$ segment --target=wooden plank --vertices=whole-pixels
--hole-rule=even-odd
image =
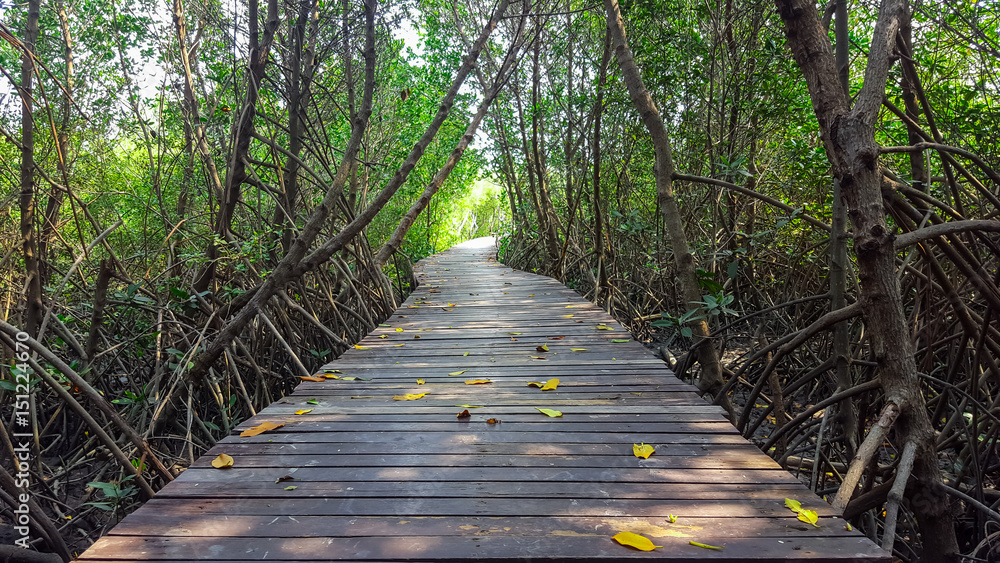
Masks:
[[[303,382],[292,393],[241,424],[176,479],[83,554],[79,561],[344,561],[578,561],[643,559],[657,561],[889,561],[889,557],[856,531],[847,530],[834,510],[737,433],[719,407],[707,404],[689,384],[679,381],[609,316],[554,280],[512,270],[489,258],[489,247],[470,244],[424,260],[414,270],[421,285],[392,316],[323,371],[364,379]],[[664,548],[646,553],[623,547],[610,539],[618,530],[642,533]],[[800,522],[784,504],[791,497],[820,514],[819,528]],[[267,421],[285,425],[253,437],[239,437],[240,432]],[[210,461],[222,452],[234,458],[232,469],[214,469]],[[632,454],[635,443],[651,444],[657,451],[647,460]],[[560,378],[559,388],[544,392],[526,383]],[[538,408],[560,409],[563,417],[547,418]],[[393,399],[406,394],[428,393],[413,402]],[[689,544],[692,540],[724,548],[714,551]],[[489,379],[489,384],[465,385],[471,379]],[[469,418],[455,418],[468,408]]]
[[[648,553],[622,547],[603,535],[568,536],[550,532],[544,536],[477,535],[473,533],[461,536],[378,536],[340,537],[318,536],[291,538],[254,537],[240,538],[145,537],[138,547],[133,537],[113,536],[105,538],[78,560],[89,561],[109,555],[111,560],[204,560],[206,554],[244,561],[326,561],[353,560],[361,556],[364,560],[389,561],[411,561],[418,560],[460,562],[475,560],[504,561],[529,561],[539,559],[539,553],[545,553],[544,558],[575,561],[636,559],[664,561],[710,560],[715,561],[803,561],[810,562],[835,559],[839,561],[872,562],[871,542],[860,537],[784,537],[724,538],[702,537],[698,540],[707,544],[721,544],[722,550],[703,549],[682,538],[662,538],[665,549],[659,550],[652,558]],[[323,554],[322,559],[316,559],[316,554]]]

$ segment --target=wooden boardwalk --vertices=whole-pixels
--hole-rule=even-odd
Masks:
[[[492,241],[480,239],[424,260],[418,266],[419,287],[387,322],[324,370],[340,378],[300,384],[295,392],[246,422],[87,551],[79,561],[346,561],[574,561],[639,559],[657,561],[890,561],[889,557],[857,532],[849,531],[829,506],[737,434],[717,407],[708,405],[605,313],[552,279],[513,270],[494,261]],[[642,534],[664,547],[647,553],[617,544],[611,537],[622,530]],[[798,520],[783,502],[790,497],[819,513],[819,528]],[[284,423],[283,427],[252,437],[238,437],[239,431],[265,422]],[[210,461],[223,452],[235,459],[232,469],[214,469]],[[652,444],[656,453],[644,460],[632,455],[634,443]],[[555,391],[527,386],[559,378]],[[561,410],[563,417],[550,418],[537,409]],[[714,550],[692,545],[691,541],[721,547]],[[393,398],[427,393],[417,400]],[[465,384],[481,378],[492,383]]]

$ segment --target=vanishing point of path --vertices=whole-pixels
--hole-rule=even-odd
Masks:
[[[514,270],[495,261],[493,239],[478,239],[423,260],[416,269],[420,286],[390,319],[319,374],[322,381],[303,381],[294,392],[247,421],[82,555],[79,561],[298,561],[573,561],[641,559],[651,561],[890,561],[889,557],[858,532],[845,530],[845,522],[823,501],[738,435],[716,406],[709,405],[654,358],[606,313],[552,279]],[[662,548],[647,552],[620,545],[611,538],[621,531],[643,534]],[[819,513],[819,528],[802,521],[784,505],[788,497]],[[252,437],[239,437],[240,431],[267,422],[285,425]],[[646,460],[633,455],[633,444],[650,444],[656,452]],[[221,453],[233,457],[232,468],[216,469],[210,463]],[[527,385],[558,378],[558,386],[550,391]],[[562,412],[562,417],[549,417],[538,408]],[[693,546],[691,541],[723,549]]]

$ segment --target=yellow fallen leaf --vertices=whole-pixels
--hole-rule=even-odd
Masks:
[[[226,454],[221,454],[211,462],[212,466],[218,469],[223,469],[232,467],[234,463],[234,459],[230,456]]]
[[[417,379],[416,381],[418,385],[422,385],[425,384],[425,380],[421,379]]]
[[[463,353],[463,356],[468,356],[469,354],[469,352],[467,351]]]
[[[265,422],[261,424],[247,429],[241,432],[240,437],[250,437],[255,436],[267,431],[276,429],[284,426],[284,423],[279,423],[277,424],[269,422]]]
[[[464,404],[460,405],[455,405],[456,407],[465,408],[483,408],[486,406],[484,405],[473,405]]]
[[[587,351],[587,349],[585,348],[572,348],[569,350],[576,352]]]
[[[555,390],[558,386],[560,382],[559,378],[554,378],[547,381],[541,388],[542,391],[551,390]]]
[[[644,551],[651,551],[657,548],[662,548],[663,546],[654,545],[651,540],[641,535],[629,532],[621,532],[612,537],[612,538],[620,544]]]
[[[397,332],[404,332],[404,329],[402,328],[396,327],[395,330]]]
[[[298,488],[297,486],[288,486],[283,489],[286,491],[290,491],[294,490]]]
[[[341,377],[331,373],[328,373],[323,376],[326,379],[332,379],[336,380],[337,379],[341,379],[339,378]]]
[[[461,371],[450,372],[448,375],[454,376],[461,375],[467,372],[469,370],[459,370]]]
[[[536,407],[540,412],[550,417],[562,417],[563,413],[559,411],[550,409]]]
[[[369,349],[369,347],[355,344],[353,347],[356,349],[361,350]]]
[[[416,400],[421,398],[425,396],[427,392],[423,393],[417,394],[412,394],[408,393],[403,395],[397,395],[393,396],[393,399],[399,401],[405,401]]]
[[[295,411],[294,415],[302,415],[307,414],[313,410],[314,409],[302,409]]]
[[[801,503],[795,499],[785,498],[785,506],[794,512],[796,512],[799,520],[810,524],[816,527],[820,527],[818,524],[818,515],[816,511],[806,509],[802,508]]]
[[[643,443],[639,444],[633,444],[633,452],[636,457],[644,459],[648,459],[651,454],[655,453],[655,449],[652,446]]]
[[[531,356],[532,359],[541,360],[546,360],[547,358],[539,356]]]
[[[540,388],[546,384],[543,382],[530,382],[526,385],[528,386]]]
[[[483,384],[489,384],[493,382],[491,380],[483,379],[476,379],[474,380],[466,380],[465,383],[466,385]]]
[[[805,509],[801,509],[798,513],[798,520],[808,523],[818,528],[818,515],[816,511]]]
[[[612,331],[615,330],[611,327],[604,325],[598,325],[596,328],[599,330],[605,330]]]
[[[707,549],[720,550],[724,549],[724,547],[710,545],[694,541],[689,541],[690,545]]]
[[[393,347],[401,347],[405,346],[405,343],[399,343],[401,344],[393,345]]]
[[[519,332],[509,332],[506,334],[511,335],[520,335],[523,333]]]
[[[569,315],[562,315],[562,317],[567,318],[571,318],[575,315],[571,314],[567,314]]]
[[[384,335],[379,335],[378,338],[383,339],[387,339],[388,337],[388,335],[382,334]]]
[[[549,350],[550,349],[546,346],[548,345],[541,345],[536,347],[536,351],[541,352],[548,352]]]
[[[315,376],[299,376],[300,379],[304,381],[320,382],[325,381],[325,377]]]
[[[678,519],[678,517],[672,514],[669,514],[667,518],[669,523],[676,523]]]

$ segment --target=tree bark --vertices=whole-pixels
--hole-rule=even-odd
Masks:
[[[611,33],[610,28],[606,28],[603,53],[599,72],[594,110],[593,151],[593,185],[592,204],[594,220],[594,250],[597,263],[597,283],[595,289],[594,301],[600,303],[602,293],[610,289],[606,263],[608,246],[605,242],[604,223],[605,223],[601,185],[601,127],[604,108],[604,92],[607,81],[607,71],[611,56]]]
[[[710,332],[701,303],[702,296],[696,273],[696,261],[690,251],[678,205],[674,195],[673,178],[674,172],[669,137],[659,112],[643,81],[628,44],[617,0],[604,0],[609,29],[612,36],[615,56],[622,70],[630,97],[651,136],[655,154],[654,172],[657,186],[657,199],[671,244],[682,294],[688,308],[698,311],[690,325],[695,337],[701,371],[698,387],[704,393],[709,393],[731,412],[727,396],[717,395],[723,386],[722,370],[717,351],[708,339]]]
[[[72,37],[66,7],[62,1],[57,6],[57,15],[63,40],[63,56],[65,71],[62,104],[60,110],[60,121],[56,133],[58,168],[64,185],[69,188],[69,157],[68,153],[71,117],[73,109],[72,98],[74,87],[74,57]],[[53,188],[47,200],[42,222],[41,231],[38,242],[38,257],[41,262],[40,267],[43,283],[48,283],[53,272],[49,265],[50,244],[55,237],[64,195],[62,190]]]
[[[219,237],[225,239],[229,233],[236,206],[240,196],[241,186],[248,177],[246,163],[249,157],[249,148],[255,129],[256,105],[259,95],[259,89],[264,77],[271,46],[279,23],[277,7],[277,0],[268,0],[266,21],[262,37],[259,28],[259,0],[250,0],[248,16],[249,34],[249,76],[245,101],[234,125],[234,144],[219,210],[215,231]],[[202,286],[199,291],[206,289]]]
[[[894,235],[888,226],[880,188],[882,176],[878,160],[879,149],[874,136],[876,118],[884,96],[888,74],[893,62],[893,49],[904,13],[904,0],[886,0],[880,8],[871,43],[863,86],[858,94],[853,108],[849,108],[841,88],[829,41],[813,0],[775,0],[793,56],[804,74],[833,174],[840,181],[853,227],[861,289],[859,297],[886,401],[900,406],[900,414],[896,422],[897,448],[911,442],[915,444],[916,452],[908,498],[920,532],[923,549],[921,562],[954,561],[957,557],[958,549],[950,500],[943,488],[935,447],[935,435],[925,406],[914,358],[914,350],[902,305],[902,296],[895,269]]]
[[[36,336],[44,312],[42,300],[42,290],[40,262],[34,224],[35,200],[34,167],[34,131],[32,114],[33,106],[33,80],[35,67],[33,59],[39,32],[40,0],[29,0],[28,5],[28,17],[22,57],[20,95],[22,103],[22,126],[20,176],[20,230],[25,273],[26,306],[24,320],[24,329],[30,336]]]

